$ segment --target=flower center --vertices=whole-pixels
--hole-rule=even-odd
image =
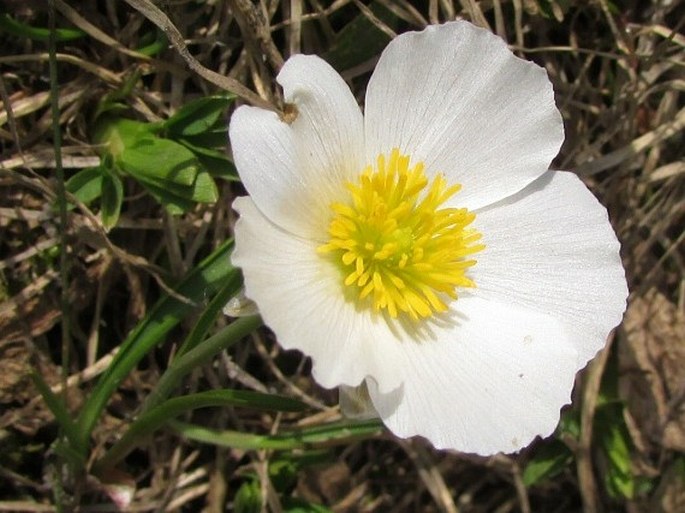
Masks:
[[[328,230],[331,240],[318,248],[319,254],[330,254],[343,273],[345,286],[350,288],[361,303],[372,305],[375,311],[386,310],[393,319],[403,312],[415,321],[447,310],[446,300],[457,298],[456,287],[474,287],[475,283],[466,276],[466,270],[477,262],[467,257],[483,249],[484,245],[476,243],[482,235],[469,227],[476,215],[465,208],[439,208],[446,201],[460,190],[460,184],[449,186],[442,175],[437,175],[430,184],[424,172],[423,162],[410,166],[410,156],[402,155],[396,147],[389,155],[379,154],[375,167],[369,166],[363,171],[357,182],[346,184],[351,197],[347,203],[335,203],[331,205],[334,215]]]

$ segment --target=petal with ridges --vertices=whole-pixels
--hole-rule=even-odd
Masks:
[[[400,394],[379,391],[374,380],[367,380],[370,395],[377,411],[390,430],[400,437],[420,435],[428,439],[436,448],[451,449],[485,455],[518,450],[532,441],[535,436],[551,434],[558,422],[561,406],[569,401],[574,375],[577,370],[577,354],[563,326],[554,318],[508,305],[467,296],[459,299],[459,314],[454,326],[438,331],[436,340],[399,346],[395,349],[401,352],[404,379]]]
[[[330,388],[343,384],[355,386],[361,383],[366,376],[376,376],[385,392],[397,387],[402,377],[389,349],[399,343],[397,337],[390,332],[387,324],[368,310],[358,310],[353,302],[346,301],[342,291],[341,274],[333,265],[316,253],[316,243],[296,237],[276,226],[264,217],[249,197],[237,198],[232,206],[241,214],[235,228],[236,247],[232,256],[232,263],[241,268],[244,276],[246,296],[256,302],[265,323],[276,333],[279,343],[287,349],[299,349],[313,359],[313,374],[318,384]]]
[[[621,320],[628,292],[619,253],[619,244],[608,221],[606,211],[574,174],[561,172],[551,172],[516,195],[477,212],[474,225],[482,234],[486,248],[476,256],[478,261],[470,272],[477,288],[461,292],[460,298],[450,305],[455,320],[454,327],[436,331],[436,342],[402,345],[405,373],[401,396],[377,391],[373,380],[368,380],[370,394],[377,410],[390,429],[400,436],[423,435],[436,446],[487,455],[500,451],[512,452],[530,443],[535,436],[551,434],[558,421],[560,407],[569,401],[575,373],[605,345],[608,334]]]
[[[559,318],[571,328],[587,335],[580,346],[578,368],[582,366],[602,348],[610,330],[620,323],[625,309],[628,290],[619,252],[619,243],[609,222],[606,210],[589,191],[577,176],[567,172],[550,172],[517,195],[477,213],[474,227],[482,233],[486,249],[476,256],[478,263],[473,267],[471,275],[476,283],[478,295],[484,298],[514,304]]]
[[[330,204],[346,197],[345,183],[359,176],[364,164],[364,133],[362,113],[348,86],[337,72],[321,58],[311,55],[297,55],[290,58],[279,73],[277,79],[283,88],[285,100],[296,106],[297,114],[291,126],[296,147],[299,169],[298,178],[312,203],[313,215],[316,222],[327,230],[330,217]]]
[[[321,239],[325,237],[331,213],[330,204],[346,194],[345,183],[359,174],[363,165],[363,121],[361,112],[351,92],[341,77],[323,60],[314,56],[297,55],[287,61],[278,76],[278,81],[283,87],[286,101],[295,105],[295,120],[287,123],[279,119],[275,113],[252,107],[239,107],[232,117],[229,130],[234,159],[241,179],[260,210],[274,223],[299,236]]]
[[[463,189],[453,200],[471,209],[486,205],[506,197],[520,190],[545,172],[563,142],[563,122],[555,105],[553,91],[544,69],[514,56],[497,36],[462,20],[437,26],[431,26],[420,32],[405,33],[394,39],[384,51],[368,85],[365,108],[365,125],[367,140],[367,159],[396,147],[416,161],[424,161],[428,173],[444,172],[450,182],[463,184]]]
[[[306,235],[312,233],[311,212],[306,202],[293,202],[291,197],[303,194],[296,179],[298,168],[292,132],[286,124],[279,120],[275,113],[254,107],[242,106],[236,110],[231,119],[229,128],[233,157],[243,183],[264,215],[290,232]]]

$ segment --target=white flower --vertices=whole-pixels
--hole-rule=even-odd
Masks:
[[[235,164],[250,196],[236,199],[234,207],[239,213],[233,262],[243,270],[247,296],[256,302],[263,318],[285,348],[301,350],[313,359],[313,377],[325,387],[366,385],[374,407],[388,428],[401,438],[420,434],[438,447],[482,454],[517,451],[538,435],[549,435],[557,425],[561,406],[569,402],[575,374],[604,346],[608,332],[620,322],[628,294],[617,241],[603,208],[574,174],[546,170],[563,142],[563,125],[544,69],[514,56],[499,37],[459,20],[399,36],[385,48],[367,88],[364,116],[343,79],[319,57],[298,55],[289,59],[277,77],[287,101],[296,107],[295,121],[285,122],[272,112],[243,105],[234,113],[229,127]]]

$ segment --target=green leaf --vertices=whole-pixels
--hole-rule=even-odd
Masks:
[[[261,449],[284,450],[300,449],[318,445],[341,444],[346,444],[354,440],[368,438],[380,434],[384,428],[382,423],[378,418],[365,421],[345,421],[317,426],[275,435],[258,435],[228,430],[218,431],[195,425],[174,421],[168,424],[188,439],[226,447],[257,450]]]
[[[215,203],[218,198],[218,190],[210,172],[229,179],[236,179],[234,168],[223,153],[213,148],[196,145],[189,141],[178,142],[170,139],[161,138],[156,135],[162,128],[162,124],[144,123],[129,119],[104,117],[97,124],[94,140],[103,146],[103,167],[112,167],[120,172],[132,176],[144,186],[152,196],[172,214],[177,215],[191,210],[198,203]],[[215,132],[219,133],[223,146],[226,141],[226,128],[222,126],[209,131],[187,136],[193,141],[204,144],[204,138],[213,139]],[[224,104],[230,99],[220,97],[204,98],[199,106],[204,108],[192,112],[203,112],[219,103]],[[184,120],[188,122],[193,121],[186,116]]]
[[[558,440],[554,440],[542,447],[526,465],[522,476],[523,482],[527,487],[535,485],[554,477],[561,473],[573,460],[573,453],[565,444]]]
[[[196,409],[217,406],[231,406],[270,411],[299,412],[307,409],[307,405],[298,400],[284,396],[250,391],[225,389],[221,390],[211,390],[173,398],[151,409],[139,417],[125,436],[138,436],[153,431],[168,421],[183,413]]]
[[[85,447],[81,442],[76,425],[73,421],[71,415],[66,408],[62,400],[54,394],[40,374],[32,372],[30,376],[43,399],[45,403],[54,416],[64,435],[69,443],[64,449],[74,456],[71,461],[80,462],[81,466],[85,461]]]
[[[240,180],[237,171],[233,162],[226,158],[218,159],[201,155],[198,155],[198,158],[203,167],[209,172],[212,177],[234,182],[239,182]]]
[[[358,65],[378,55],[387,45],[390,40],[389,36],[370,21],[367,16],[361,13],[351,22],[346,25],[337,35],[328,52],[324,55],[324,59],[330,63],[333,67],[339,70],[346,70]],[[397,17],[380,2],[374,1],[369,6],[372,12],[382,21],[391,28],[397,28]]]
[[[236,493],[234,500],[234,511],[237,513],[261,513],[263,505],[262,502],[262,496],[259,484],[256,480],[250,479],[242,484]]]
[[[77,420],[78,432],[82,447],[86,447],[91,433],[107,402],[120,383],[137,365],[139,361],[155,347],[164,341],[167,334],[187,316],[203,307],[204,302],[228,282],[232,282],[236,293],[242,282],[239,272],[230,264],[230,251],[232,247],[232,241],[227,241],[218,248],[195,269],[175,288],[176,292],[189,300],[190,304],[165,293],[146,316],[120,345],[119,351],[88,397]]]
[[[233,101],[234,97],[230,96],[211,96],[194,100],[184,106],[166,121],[164,125],[166,129],[169,133],[185,136],[190,136],[199,134],[209,131],[218,121],[228,107]]]
[[[316,449],[312,450],[303,450],[283,452],[273,454],[269,461],[268,470],[269,479],[278,493],[285,494],[296,485],[300,471],[307,467],[324,465],[329,465],[338,460],[338,456],[333,450],[327,449]]]
[[[197,202],[212,203],[218,199],[218,190],[210,174],[203,170],[198,173],[196,181],[192,186],[186,187],[156,179],[147,177],[139,177],[140,182],[156,200],[160,203],[173,215],[178,215],[193,209]]]
[[[207,362],[218,353],[234,344],[261,325],[261,319],[255,316],[238,319],[207,339],[202,344],[180,357],[174,359],[142,406],[140,417],[120,441],[116,443],[94,467],[98,471],[115,463],[132,449],[141,434],[157,428],[161,423],[169,421],[177,415],[190,409],[211,406],[243,406],[248,405],[253,408],[289,411],[298,411],[306,407],[301,402],[292,399],[251,392],[224,390],[204,392],[196,395],[173,399],[163,402],[181,383],[183,377]],[[239,280],[232,279],[234,288]],[[279,404],[277,408],[271,408],[275,404]]]
[[[168,39],[162,30],[155,28],[155,31],[150,31],[143,35],[140,40],[140,45],[136,50],[138,53],[149,56],[154,56],[166,49],[168,46]]]
[[[618,390],[619,376],[618,351],[611,351],[602,378],[600,393],[598,397],[594,422],[593,437],[604,458],[603,462],[605,467],[602,475],[607,493],[613,498],[631,500],[635,498],[638,488],[638,482],[632,470],[632,441],[624,417],[624,404],[620,399]]]
[[[231,283],[227,282],[217,293],[207,306],[193,328],[177,351],[174,359],[179,358],[196,347],[201,343],[211,327],[216,321],[217,317],[222,314],[223,307],[227,304],[229,300],[235,293]]]
[[[278,492],[283,493],[288,489],[295,485],[297,481],[298,469],[299,471],[298,465],[291,459],[276,459],[269,462],[268,473],[271,481],[274,487]]]
[[[122,170],[137,178],[144,179],[148,178],[163,183],[169,183],[186,186],[192,186],[196,179],[199,168],[197,160],[194,154],[184,146],[168,139],[148,137],[138,140],[133,144],[124,148],[117,158],[116,163]]]
[[[334,511],[322,505],[308,502],[302,499],[291,497],[283,497],[282,504],[284,509],[284,513],[332,513]]]
[[[154,139],[154,135],[159,128],[157,125],[124,118],[112,117],[110,111],[107,115],[102,115],[96,124],[93,133],[93,140],[96,144],[101,145],[101,153],[108,154],[116,158],[127,148],[134,146],[138,141]],[[114,106],[118,105],[117,103],[105,102],[107,105],[102,108],[110,109]]]
[[[239,318],[210,337],[197,346],[174,359],[142,406],[142,412],[157,406],[178,387],[182,377],[189,373],[193,370],[206,363],[218,353],[225,350],[261,325],[261,319],[257,316],[249,316]],[[240,282],[239,275],[231,279],[234,295],[237,291],[237,286]]]
[[[87,168],[80,171],[73,175],[65,184],[66,190],[78,198],[82,202],[87,205],[102,195],[102,186],[104,169],[100,166],[97,167]]]
[[[106,229],[110,229],[115,226],[119,218],[121,208],[123,201],[123,185],[119,177],[115,173],[107,172],[102,174],[102,188],[101,211],[102,222]]]
[[[174,418],[186,412],[201,408],[212,407],[224,407],[228,406],[273,411],[297,412],[308,408],[305,404],[295,399],[287,397],[240,390],[211,390],[188,395],[172,398],[142,414],[130,427],[123,436],[106,454],[95,466],[96,472],[111,466],[116,463],[135,447],[145,436],[150,434]]]
[[[226,155],[225,150],[218,150],[211,147],[206,147],[200,146],[186,139],[179,139],[179,142],[187,147],[194,152],[196,156],[202,165],[212,176],[234,181],[239,181],[237,171],[232,161]],[[224,138],[227,136],[224,133]],[[194,138],[196,141],[198,138]]]
[[[140,182],[145,188],[159,203],[163,205],[168,212],[173,215],[180,215],[193,209],[195,205],[195,203],[183,196],[176,194],[170,190],[155,184],[151,181],[145,181],[141,180]]]
[[[226,148],[228,140],[228,126],[221,124],[208,131],[195,135],[186,135],[178,138],[179,142],[184,142],[200,150],[204,148],[212,149],[221,151],[222,155],[226,153]]]
[[[571,438],[577,441],[580,437],[580,417],[579,412],[575,409],[570,408],[562,411],[561,419],[558,428],[558,432]]]
[[[200,203],[212,203],[216,202],[219,196],[218,190],[212,176],[207,171],[203,170],[198,173],[198,174],[192,188],[192,192],[191,199]]]
[[[8,14],[0,14],[0,32],[4,32],[16,36],[41,41],[48,41],[50,37],[50,28],[35,27],[17,21]],[[59,42],[66,41],[70,41],[84,37],[86,33],[80,29],[64,28],[55,28],[54,33],[55,41]]]
[[[636,481],[632,471],[631,449],[632,443],[623,415],[623,405],[615,403],[609,403],[596,410],[594,436],[606,459],[606,470],[604,474],[604,484],[609,495],[615,498],[632,500],[636,494]]]

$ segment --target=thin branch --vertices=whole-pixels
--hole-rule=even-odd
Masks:
[[[176,27],[166,15],[166,14],[148,0],[124,0],[131,6],[142,14],[164,32],[178,52],[192,70],[209,82],[231,93],[256,106],[270,110],[277,110],[272,104],[262,98],[235,79],[221,75],[205,67],[190,54],[183,37]]]

